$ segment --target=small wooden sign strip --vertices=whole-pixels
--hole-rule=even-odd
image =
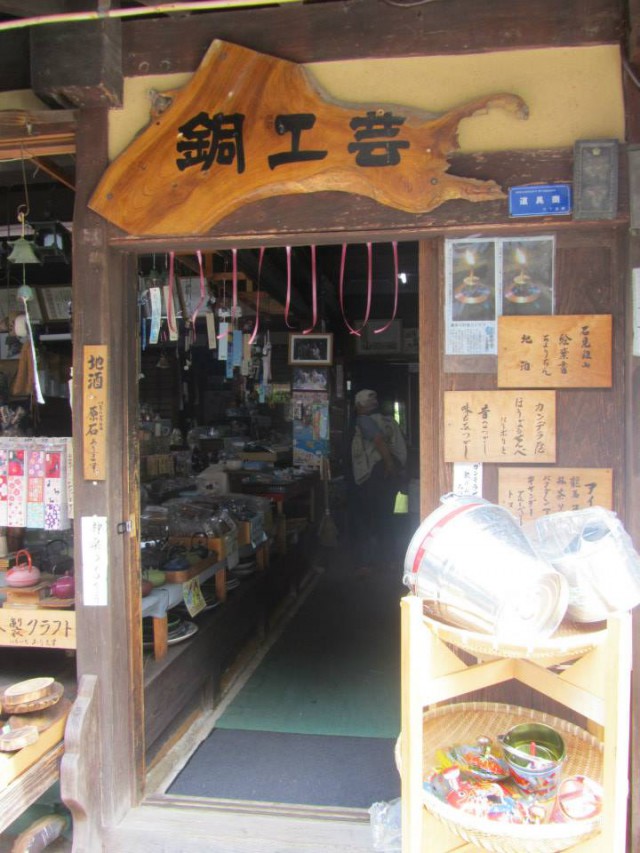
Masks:
[[[498,388],[610,388],[612,384],[612,315],[559,315],[555,316],[501,316],[498,320]]]
[[[85,480],[106,480],[107,406],[107,363],[108,349],[106,345],[85,345],[83,349],[83,420],[82,424],[83,446],[83,472]]]
[[[63,610],[15,609],[0,608],[0,646],[18,646],[22,647],[72,649],[76,649],[76,611]]]
[[[498,470],[499,504],[506,508],[523,523],[551,513],[577,510],[593,506],[599,506],[609,510],[613,509],[613,471],[608,468],[505,467]]]
[[[556,453],[556,406],[555,391],[517,391],[470,390],[466,391],[449,391],[444,393],[445,425],[445,462],[519,463],[554,463]]]

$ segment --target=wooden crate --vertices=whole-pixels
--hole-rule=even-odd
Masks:
[[[51,725],[39,735],[38,740],[33,744],[13,753],[0,753],[0,791],[5,789],[11,782],[39,761],[46,753],[63,739],[66,722],[72,703],[63,697],[52,709],[51,720]]]

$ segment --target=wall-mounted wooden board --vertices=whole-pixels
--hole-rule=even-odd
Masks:
[[[76,648],[76,612],[69,610],[41,610],[37,608],[0,608],[0,646],[12,646],[17,647],[71,649]]]
[[[612,315],[556,315],[552,316],[501,316],[498,320],[498,387],[505,388],[610,388],[612,383]]]
[[[445,415],[445,458],[446,462],[529,463],[555,463],[556,400],[554,391],[473,391],[449,391],[444,393]]]
[[[582,509],[591,506],[600,506],[610,510],[613,509],[613,473],[611,468],[576,468],[544,467],[528,468],[514,467],[499,468],[498,474],[499,492],[498,503],[510,510],[523,523],[551,513]]]

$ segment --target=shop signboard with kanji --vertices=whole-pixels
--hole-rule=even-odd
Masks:
[[[526,463],[554,463],[556,454],[556,399],[554,391],[512,391],[471,390],[467,391],[447,391],[444,395],[445,419],[445,462]]]
[[[519,96],[509,93],[487,94],[438,116],[402,104],[370,103],[341,104],[322,92],[310,72],[300,65],[216,39],[186,87],[157,95],[148,126],[108,168],[89,202],[91,208],[127,233],[141,235],[204,235],[223,218],[249,203],[277,196],[326,191],[346,192],[374,198],[379,203],[410,212],[427,212],[454,198],[479,202],[505,198],[498,183],[449,174],[449,157],[458,147],[458,131],[461,120],[491,109],[503,110],[516,120],[527,118],[527,106]]]

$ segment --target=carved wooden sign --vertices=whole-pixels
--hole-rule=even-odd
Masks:
[[[499,489],[499,504],[507,508],[523,523],[551,513],[579,510],[592,506],[600,506],[606,509],[613,509],[613,483],[612,468],[567,468],[545,467],[527,468],[512,466],[498,469]]]
[[[444,393],[445,416],[445,462],[525,463],[546,463],[555,462],[555,444],[556,410],[555,391],[503,391],[472,390],[468,391],[448,391]]]
[[[367,196],[383,204],[410,212],[428,212],[448,200],[491,201],[505,196],[497,183],[447,175],[448,157],[458,148],[457,135],[460,120],[498,107],[521,119],[527,117],[527,108],[521,97],[509,93],[492,94],[472,101],[438,117],[399,105],[336,103],[323,94],[302,66],[216,39],[187,87],[158,96],[150,124],[107,169],[90,202],[91,208],[128,233],[140,235],[185,235],[206,233],[225,216],[249,203],[272,196],[323,191],[342,191]]]
[[[107,347],[103,345],[88,345],[83,348],[83,461],[84,480],[106,480],[107,414]]]
[[[501,316],[498,321],[498,386],[502,388],[577,388],[581,387],[610,388],[612,384],[612,315],[557,315],[553,316]]]

